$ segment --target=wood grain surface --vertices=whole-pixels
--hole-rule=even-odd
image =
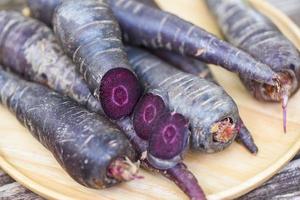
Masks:
[[[187,158],[189,166],[199,179],[210,199],[218,199],[235,197],[255,187],[275,172],[297,152],[299,137],[298,132],[300,117],[296,115],[300,110],[300,105],[296,105],[300,98],[299,93],[294,97],[289,106],[289,130],[288,135],[283,135],[281,129],[281,120],[280,107],[276,105],[268,105],[256,102],[244,90],[241,84],[235,84],[237,81],[236,77],[222,70],[212,68],[221,83],[236,100],[240,108],[241,114],[245,119],[246,123],[254,134],[261,150],[257,157],[250,156],[244,149],[236,145],[218,155],[209,155],[189,154]],[[7,111],[1,108],[0,113],[0,127],[0,155],[10,165],[18,168],[20,173],[27,178],[40,181],[47,186],[53,181],[61,186],[54,185],[49,188],[55,190],[62,189],[67,195],[71,192],[68,186],[76,187],[75,199],[81,198],[86,189],[74,183],[68,185],[72,182],[60,168],[53,159],[29,134]],[[152,174],[142,172],[146,180],[121,185],[121,187],[105,192],[88,191],[93,193],[92,199],[96,199],[100,193],[99,199],[109,199],[111,194],[113,199],[125,199],[125,195],[129,199],[184,199],[185,197],[172,183],[160,177],[156,177]],[[300,161],[294,160],[283,170],[272,179],[259,188],[244,196],[240,199],[285,199],[299,196],[300,177],[299,172]],[[209,30],[218,34],[217,28],[211,18],[205,18],[209,13],[205,10],[199,10],[199,0],[159,0],[162,7],[178,14],[197,24],[201,24]],[[42,198],[25,189],[2,172],[0,172],[0,199],[38,199]],[[299,47],[299,38],[295,32],[289,30],[296,28],[284,19],[276,19],[277,11],[267,9],[269,13]],[[46,197],[54,197],[45,195],[40,189],[45,188],[34,188],[20,180],[23,184]],[[259,8],[266,12],[265,6],[270,7],[259,0],[252,0],[257,5],[264,4]],[[158,197],[146,194],[151,193],[163,195]],[[10,174],[18,180],[18,173]],[[22,146],[24,142],[29,142],[27,146]],[[118,198],[111,193],[119,193]],[[238,192],[229,188],[238,188]],[[131,198],[131,192],[136,193]],[[234,187],[241,184],[246,186]],[[6,164],[3,168],[9,168]],[[16,140],[11,143],[7,141]],[[245,180],[250,180],[245,184]]]

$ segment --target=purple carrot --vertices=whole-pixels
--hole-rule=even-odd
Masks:
[[[130,69],[128,61],[121,39],[121,32],[117,23],[109,6],[105,1],[89,0],[82,1],[70,0],[62,2],[55,10],[53,21],[54,27],[54,31],[58,39],[62,45],[65,51],[73,60],[86,81],[95,97],[99,99],[106,115],[112,119],[119,119],[130,114],[132,111],[140,96],[141,90],[140,85],[135,75]]]
[[[268,65],[274,71],[280,75],[281,84],[279,89],[273,86],[256,82],[254,79],[247,77],[243,74],[240,74],[242,80],[247,88],[257,99],[267,101],[281,101],[283,109],[283,125],[285,133],[286,131],[286,109],[288,101],[288,97],[297,91],[299,87],[300,71],[300,59],[299,52],[296,48],[280,31],[268,18],[247,5],[241,0],[207,0],[207,4],[210,10],[214,13],[225,36],[232,44],[251,54],[254,58],[263,63]]]
[[[228,70],[243,74],[247,77],[258,81],[272,85],[276,85],[278,77],[274,72],[265,65],[256,61],[250,56],[244,52],[217,38],[213,35],[198,27],[176,16],[153,7],[153,5],[151,2],[146,5],[141,2],[130,0],[126,1],[120,0],[108,0],[109,3],[123,31],[123,38],[128,42],[139,45],[143,45],[150,48],[157,49],[162,49],[175,51],[180,54],[190,56],[208,63],[220,65]],[[33,15],[45,21],[51,21],[51,19],[44,19],[34,13],[41,12],[39,13],[52,11],[55,5],[48,2],[44,3],[48,0],[36,0],[40,2],[40,6],[31,6]],[[53,0],[58,4],[63,0]],[[160,25],[162,23],[162,29],[160,29]],[[177,30],[171,32],[168,30]],[[150,3],[152,6],[148,6]]]
[[[183,71],[184,72],[193,74],[214,82],[215,82],[215,80],[211,71],[208,66],[204,63],[198,60],[177,54],[173,52],[164,50],[152,50],[151,53],[162,59],[167,62],[171,65]]]
[[[249,78],[265,83],[268,83],[274,86],[278,81],[278,76],[267,65],[258,62],[246,53],[217,38],[213,35],[198,27],[174,15],[146,5],[133,0],[129,0],[125,1],[121,0],[108,0],[115,15],[119,22],[124,34],[124,39],[132,44],[143,45],[149,48],[171,50],[184,55],[190,56],[209,63],[219,65],[227,69],[244,75]]]
[[[70,59],[66,56],[61,48],[56,41],[54,35],[50,29],[43,24],[35,20],[23,16],[19,13],[10,11],[0,11],[0,45],[1,47],[0,62],[8,68],[30,80],[46,85],[60,93],[64,93],[82,105],[87,107],[94,112],[103,113],[100,102],[91,94],[87,85],[79,73],[76,71],[75,66]]]
[[[52,26],[52,21],[54,12],[56,8],[62,1],[63,0],[27,0],[27,5],[30,9],[30,13],[34,18],[38,19],[43,22],[49,26]]]
[[[221,87],[213,83],[200,78],[196,76],[179,71],[147,52],[136,48],[128,48],[127,52],[133,68],[145,86],[152,90],[148,97],[151,95],[161,99],[170,110],[181,114],[189,120],[192,133],[190,139],[192,149],[208,152],[214,152],[222,150],[230,145],[236,136],[237,130],[236,126],[239,118],[237,106]],[[141,116],[144,111],[143,109],[136,109],[133,116]],[[139,101],[146,105],[149,100],[144,97]],[[138,120],[137,123],[144,123],[143,120]],[[144,130],[135,129],[138,132]]]
[[[0,69],[0,102],[13,112],[21,123],[28,128],[32,135],[52,153],[58,162],[74,180],[85,186],[93,188],[104,188],[112,186],[122,181],[131,180],[136,177],[137,169],[129,160],[135,159],[135,153],[129,141],[119,129],[108,120],[95,113],[88,111],[75,102],[54,92],[43,86],[36,84],[27,82]]]
[[[197,178],[190,172],[184,163],[180,162],[174,166],[168,169],[159,169],[152,165],[146,158],[143,154],[147,154],[148,145],[147,141],[140,138],[137,134],[134,129],[133,124],[131,119],[128,117],[117,121],[117,124],[122,128],[136,150],[137,154],[138,154],[141,161],[141,166],[147,169],[161,174],[169,179],[173,182],[192,200],[204,200],[206,199],[205,195],[203,191],[199,185]]]
[[[156,57],[145,51],[136,48],[128,47],[127,50],[130,62],[143,83],[153,91],[146,98],[142,97],[139,103],[147,104],[149,97],[154,96],[161,99],[168,108],[181,114],[189,120],[192,134],[190,140],[191,148],[207,152],[214,152],[223,150],[231,144],[240,128],[243,124],[239,116],[237,107],[233,100],[226,93],[221,87],[215,84],[196,76],[178,71]],[[245,127],[242,134],[247,136],[240,139],[251,152],[257,154],[257,148],[249,131]],[[143,110],[135,109],[134,116],[140,116]],[[140,120],[134,120],[134,123],[144,123],[139,117]]]
[[[152,50],[151,53],[164,60],[173,66],[185,72],[200,76],[202,78],[204,78],[211,81],[215,81],[212,74],[210,70],[206,64],[196,59],[187,57],[173,52],[168,50],[156,49],[157,50]],[[160,9],[157,3],[153,0],[138,0],[139,2],[155,8]]]
[[[194,74],[204,78],[208,78],[213,80],[213,77],[210,71],[211,70],[207,70],[207,66],[203,63],[195,59],[189,58],[173,52],[164,50],[155,50],[151,52],[165,60],[174,66],[186,72]],[[48,25],[52,27],[52,19],[55,8],[61,3],[61,0],[27,0],[27,3],[30,9],[31,13],[33,17],[42,21]],[[143,0],[139,2],[141,2],[158,8],[157,4],[151,0]]]

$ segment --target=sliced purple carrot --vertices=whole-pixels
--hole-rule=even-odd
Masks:
[[[219,23],[220,27],[228,41],[236,46],[252,55],[256,59],[261,62],[268,65],[271,69],[279,74],[279,87],[275,87],[267,84],[258,83],[252,78],[245,76],[245,74],[240,74],[242,80],[247,88],[258,100],[271,101],[281,101],[283,110],[283,125],[285,133],[286,131],[286,109],[288,97],[297,91],[299,87],[300,71],[300,55],[297,49],[280,31],[268,18],[247,5],[241,0],[233,0],[229,1],[223,0],[206,0],[207,4],[209,8],[215,15]]]

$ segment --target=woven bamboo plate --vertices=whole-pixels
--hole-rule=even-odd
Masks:
[[[282,130],[282,119],[280,106],[276,104],[266,104],[255,101],[245,90],[236,76],[222,69],[212,67],[214,73],[221,84],[236,101],[239,107],[241,115],[247,125],[252,132],[260,150],[257,156],[250,155],[246,150],[236,143],[223,152],[212,155],[206,155],[198,153],[189,153],[186,158],[187,165],[196,176],[210,199],[230,199],[241,195],[257,187],[273,175],[281,168],[296,154],[300,147],[300,103],[300,95],[299,91],[290,101],[288,116],[288,134],[284,134]],[[21,126],[13,116],[4,108],[0,106],[0,166],[14,178],[22,184],[45,198],[54,199],[78,199],[83,200],[106,199],[152,199],[181,200],[187,198],[174,184],[161,176],[141,171],[144,179],[122,184],[116,187],[100,191],[85,188],[72,180],[61,168],[49,152],[33,138],[27,130]],[[216,34],[220,35],[214,22],[204,4],[202,0],[159,0],[160,5],[165,9],[199,25]],[[295,44],[300,49],[300,30],[285,15],[261,0],[250,0],[254,6],[273,20]]]

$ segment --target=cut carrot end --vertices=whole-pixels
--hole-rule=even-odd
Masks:
[[[139,166],[133,163],[126,157],[125,159],[118,159],[116,160],[112,163],[111,164],[108,169],[109,176],[110,176],[120,181],[128,181],[138,179],[142,179],[143,177],[138,175],[138,172]]]
[[[213,139],[218,142],[222,142],[225,143],[231,140],[234,135],[235,131],[235,126],[230,118],[227,118],[223,120],[214,124],[212,127],[210,132],[213,134]]]

